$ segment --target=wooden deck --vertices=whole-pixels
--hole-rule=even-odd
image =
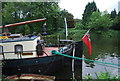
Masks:
[[[51,53],[52,50],[57,50],[58,51],[58,47],[46,47],[44,48],[44,52],[45,52],[44,54],[39,56],[40,57],[49,55],[48,56],[50,55],[53,54]],[[45,53],[47,53],[45,54]],[[46,54],[48,54],[46,55]]]

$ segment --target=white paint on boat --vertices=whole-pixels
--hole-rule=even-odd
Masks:
[[[28,53],[33,53],[33,55],[22,55],[22,58],[27,58],[36,57],[37,55],[35,51],[36,49],[37,44],[37,40],[41,40],[40,39],[39,35],[38,37],[32,40],[27,40],[23,41],[25,40],[18,41],[14,41],[2,42],[1,41],[0,46],[3,46],[3,51],[6,52],[14,52],[12,53],[4,53],[6,59],[14,59],[18,58],[18,55],[14,53],[15,51],[15,45],[22,45],[23,47],[23,51],[30,51],[34,50],[34,52],[30,52]],[[0,55],[0,59],[3,59],[3,55],[1,53]]]

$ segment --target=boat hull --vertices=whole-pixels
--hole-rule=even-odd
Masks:
[[[74,56],[77,57],[82,58],[83,50],[83,42],[81,41],[77,42],[75,44],[75,52],[74,54],[76,54]],[[65,58],[65,65],[68,66],[72,66],[72,58],[66,57]],[[75,58],[75,65],[81,65],[82,67],[82,60],[76,60]],[[73,56],[73,51],[74,48],[72,48],[72,49],[68,54],[68,55]]]
[[[2,71],[3,75],[8,75],[6,76],[13,75],[18,74],[18,75],[26,73],[41,74],[51,74],[55,72],[60,70],[60,69],[64,67],[64,57],[62,56],[56,55],[52,55],[54,56],[39,57],[34,58],[20,59],[4,60],[3,61],[3,66]]]
[[[2,74],[8,76],[13,75],[28,74],[28,73],[33,74],[43,74],[52,75],[56,72],[61,70],[60,69],[64,68],[65,65],[71,65],[72,63],[72,59],[70,58],[58,55],[51,54],[53,55],[49,56],[39,57],[30,58],[14,59],[6,59],[1,61],[3,62],[2,65],[3,63],[2,67],[3,65],[2,70]],[[82,57],[82,42],[77,42],[79,43],[76,43],[75,47],[76,53],[75,51],[75,56]],[[70,48],[70,49],[63,53],[64,54],[71,55],[72,57],[73,49],[74,48]],[[75,63],[76,65],[76,63],[82,65],[82,61],[76,60]]]

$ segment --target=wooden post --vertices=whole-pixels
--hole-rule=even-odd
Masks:
[[[75,69],[74,68],[75,62],[74,58],[72,60],[72,77],[73,81],[75,81]],[[74,45],[73,52],[73,57],[75,56],[75,47]]]

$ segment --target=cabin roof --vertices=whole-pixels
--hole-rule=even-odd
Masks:
[[[9,36],[20,36],[22,34],[12,34]]]
[[[0,39],[0,43],[15,42],[26,41],[36,40],[35,39],[41,36],[34,36],[30,37],[26,36],[20,36],[22,37],[14,38],[2,39]]]

